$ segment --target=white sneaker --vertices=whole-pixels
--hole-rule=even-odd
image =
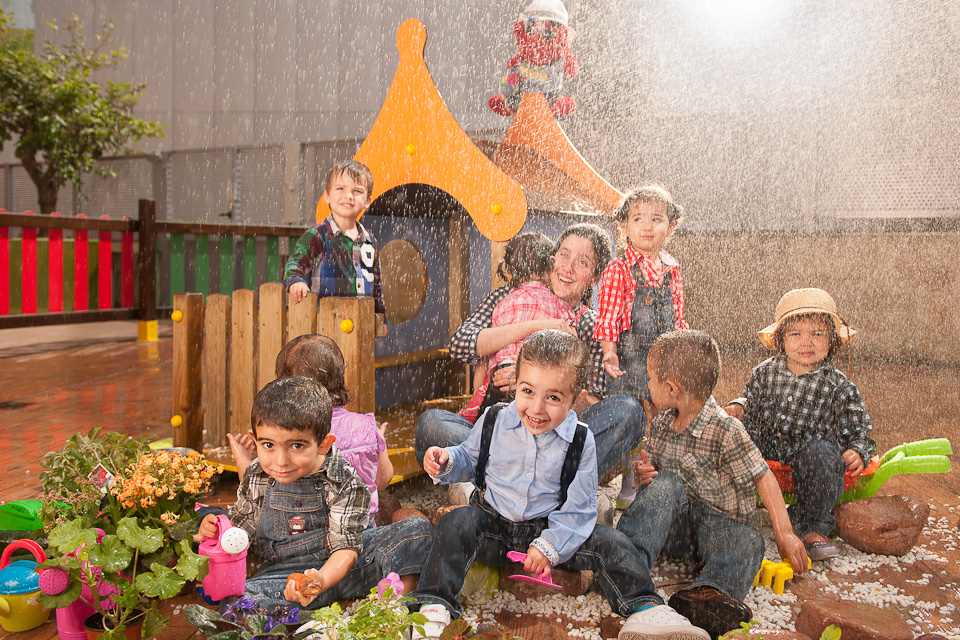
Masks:
[[[440,604],[428,604],[422,606],[418,612],[422,614],[427,618],[428,622],[423,625],[423,633],[421,634],[416,627],[412,628],[411,636],[412,640],[438,640],[440,636],[451,620],[451,615],[444,605]]]
[[[459,482],[448,485],[448,501],[450,505],[468,505],[471,497],[476,488],[472,482]]]
[[[710,635],[704,630],[691,624],[689,620],[667,605],[656,605],[629,615],[618,635],[618,640],[711,640]]]
[[[610,498],[603,494],[598,492],[597,497],[597,510],[598,514],[597,523],[609,527],[614,527],[614,505]]]

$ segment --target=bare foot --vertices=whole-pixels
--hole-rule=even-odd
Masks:
[[[236,435],[229,432],[227,435],[232,454],[236,462],[238,471],[238,475],[242,478],[245,471],[256,457],[256,446],[254,438],[251,433]]]
[[[803,542],[807,544],[811,544],[817,542],[828,542],[828,539],[821,535],[815,532],[809,532],[803,536]]]

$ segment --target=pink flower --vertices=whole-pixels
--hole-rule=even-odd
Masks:
[[[377,584],[377,594],[380,599],[386,599],[385,594],[388,589],[392,589],[393,594],[391,599],[397,598],[402,594],[403,584],[398,574],[394,572],[391,572]]]

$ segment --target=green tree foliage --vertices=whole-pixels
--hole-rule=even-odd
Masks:
[[[163,125],[133,117],[133,109],[143,94],[144,84],[97,82],[94,78],[98,70],[114,67],[126,56],[124,48],[110,49],[112,22],[106,22],[95,37],[95,47],[88,49],[81,34],[82,26],[76,15],[64,27],[69,36],[69,43],[61,47],[46,41],[40,56],[19,46],[12,33],[10,17],[0,9],[0,146],[16,137],[15,154],[37,188],[39,209],[44,214],[55,210],[59,188],[69,180],[82,197],[82,172],[90,172],[102,177],[116,177],[116,172],[96,162],[103,156],[133,152],[130,146],[143,137],[162,137]],[[56,23],[50,22],[50,29],[58,30]]]

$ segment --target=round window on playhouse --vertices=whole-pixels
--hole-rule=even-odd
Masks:
[[[410,320],[418,314],[425,302],[428,282],[426,264],[420,251],[414,243],[404,239],[395,239],[385,244],[380,253],[382,286],[386,321],[393,324],[400,324]]]

